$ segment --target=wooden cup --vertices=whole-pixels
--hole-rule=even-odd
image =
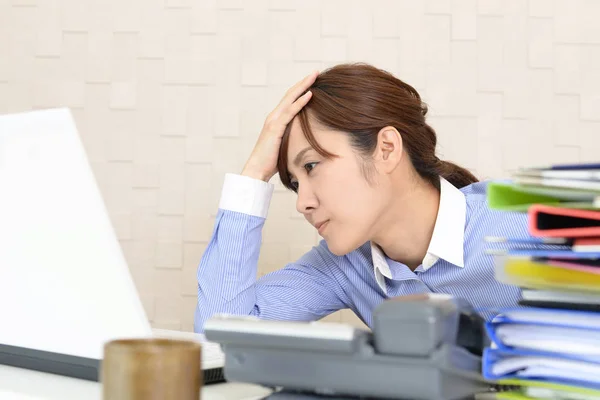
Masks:
[[[201,344],[190,341],[155,338],[133,339],[115,340],[105,344],[101,373],[104,400],[199,400],[202,383],[201,354]]]

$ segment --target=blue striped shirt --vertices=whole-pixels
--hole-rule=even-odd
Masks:
[[[236,175],[227,177],[212,236],[198,267],[198,304],[196,308],[194,330],[202,333],[205,321],[216,313],[252,315],[265,319],[314,321],[341,309],[352,309],[366,325],[371,326],[373,310],[385,299],[409,294],[433,292],[450,294],[465,299],[487,319],[494,315],[494,309],[515,305],[520,298],[520,288],[498,282],[494,274],[494,258],[484,250],[492,247],[503,248],[503,244],[485,243],[484,236],[513,237],[528,237],[527,214],[495,211],[488,208],[486,202],[486,182],[480,182],[458,189],[443,180],[438,215],[430,247],[422,265],[413,271],[405,265],[389,258],[379,249],[369,242],[347,255],[337,256],[330,252],[324,240],[297,260],[257,280],[257,267],[263,227],[273,185]]]

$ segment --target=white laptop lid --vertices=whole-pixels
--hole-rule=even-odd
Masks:
[[[0,344],[22,347],[97,359],[101,359],[105,341],[117,338],[150,336],[152,332],[106,210],[70,112],[66,108],[0,116]]]

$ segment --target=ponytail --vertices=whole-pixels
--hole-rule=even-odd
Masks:
[[[439,190],[440,186],[439,177],[443,178],[459,189],[479,181],[469,170],[451,162],[440,160],[435,153],[435,149],[437,144],[437,136],[434,129],[423,121],[420,127],[414,127],[403,135],[403,142],[406,150],[416,171],[420,176],[428,181]],[[423,114],[427,114],[427,106],[422,102],[422,106],[424,110]]]
[[[460,188],[467,186],[473,183],[478,182],[478,180],[470,171],[451,162],[445,161],[440,160],[438,166],[438,175],[444,178],[454,186]]]

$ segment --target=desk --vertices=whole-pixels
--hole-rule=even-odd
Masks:
[[[96,382],[82,380],[46,373],[0,365],[0,400],[102,400],[101,384]],[[269,389],[256,385],[241,383],[231,383],[227,382],[203,386],[201,396],[202,400],[257,400],[271,393]],[[475,400],[492,400],[497,397],[492,393],[475,395]]]
[[[62,376],[19,368],[0,365],[0,399],[5,400],[76,400],[102,400],[101,384],[96,382],[88,381]],[[269,389],[257,385],[238,383],[222,383],[207,385],[202,388],[201,400],[255,400],[263,397],[270,393]]]

